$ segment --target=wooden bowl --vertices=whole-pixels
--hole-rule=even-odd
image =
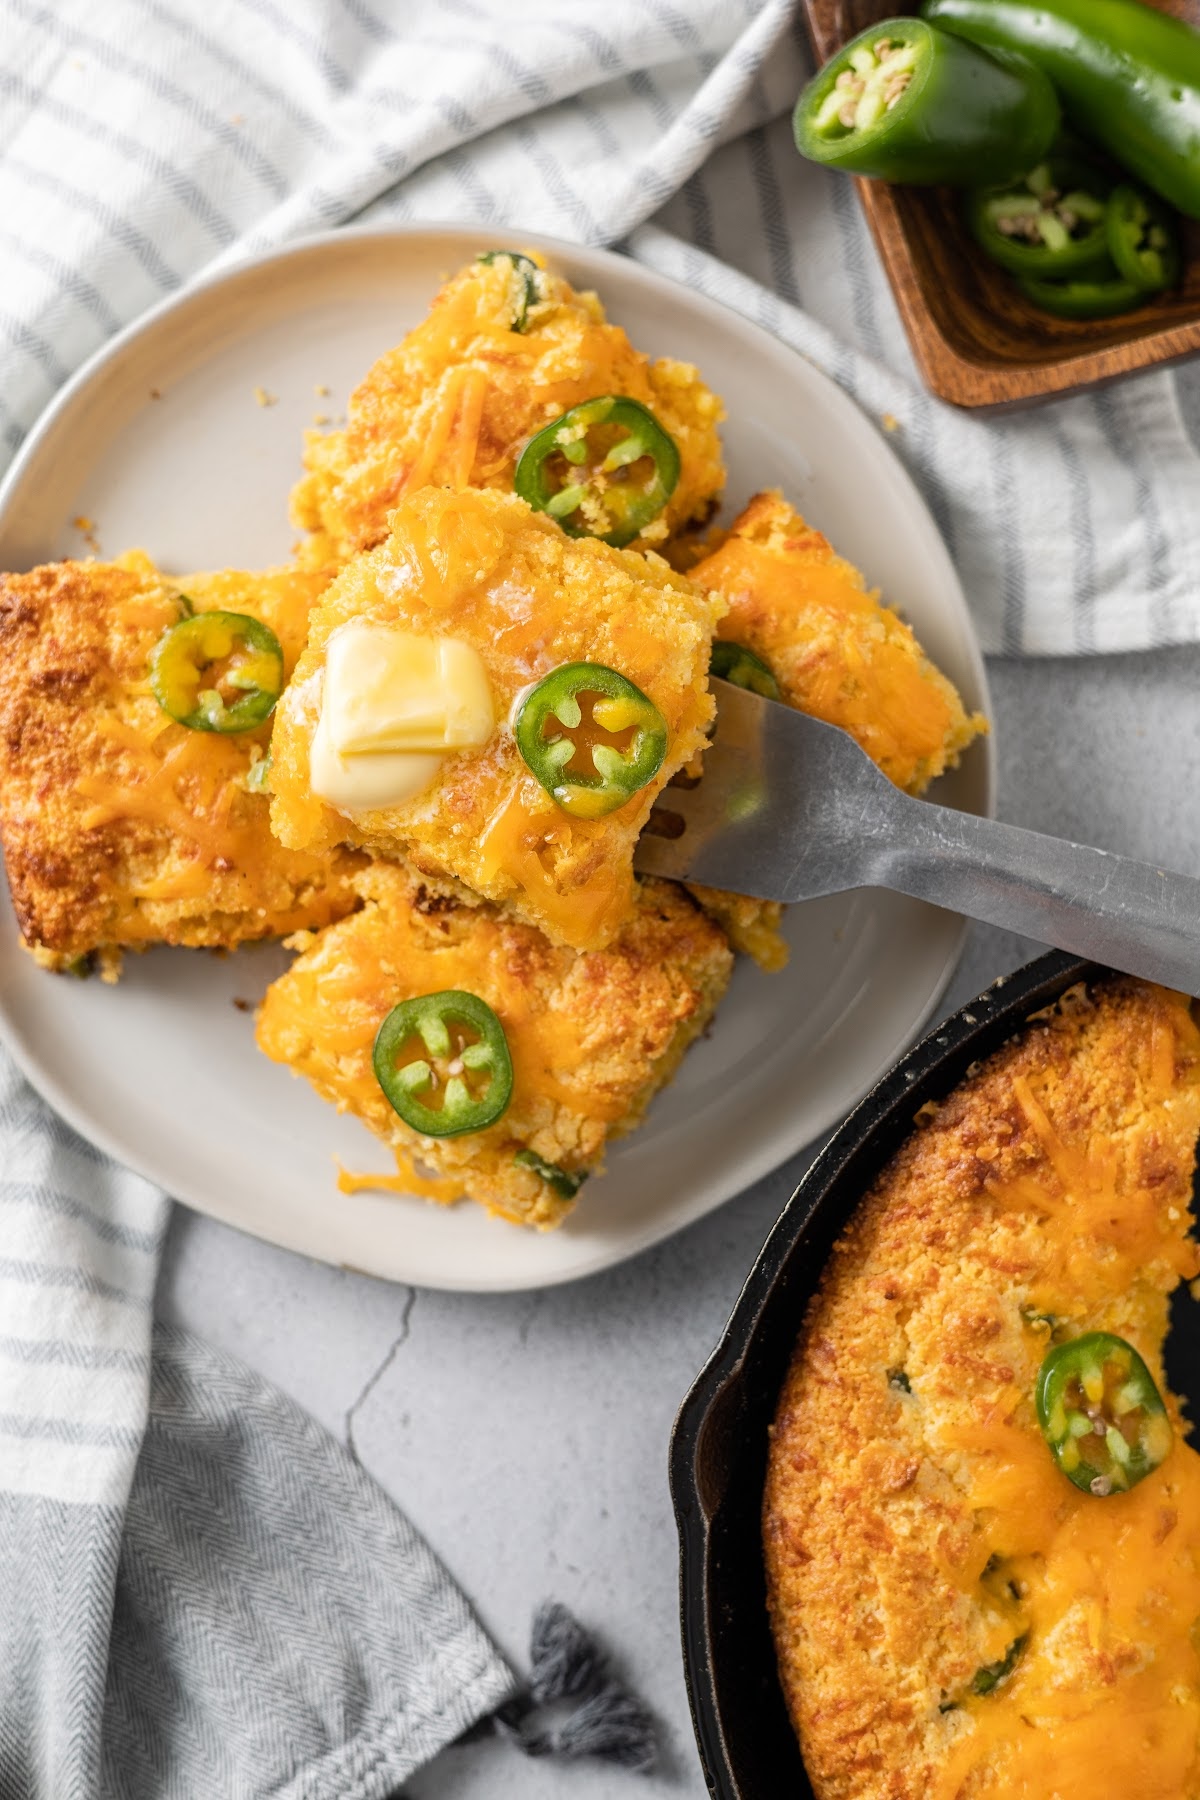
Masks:
[[[960,220],[957,194],[947,189],[908,188],[858,178],[859,197],[883,261],[917,364],[928,387],[942,398],[964,407],[1004,410],[1095,387],[1128,374],[1168,365],[1200,351],[1200,225],[1184,221],[1185,269],[1180,286],[1117,318],[1093,321],[1061,321],[1037,309],[1022,296],[1014,281],[977,248]],[[802,0],[807,27],[818,63],[825,63],[851,36],[885,18],[917,10],[879,0]],[[1146,0],[1159,8],[1200,27],[1200,0]]]

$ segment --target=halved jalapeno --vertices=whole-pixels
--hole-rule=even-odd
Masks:
[[[538,432],[523,450],[514,474],[515,491],[535,509],[550,514],[571,537],[595,536],[616,548],[628,544],[663,511],[678,483],[681,465],[677,445],[647,408],[631,398],[608,395],[581,403]]]
[[[541,299],[542,272],[531,258],[521,253],[498,249],[481,254],[477,260],[484,265],[508,264],[511,272],[512,331],[521,334],[528,329],[529,309]]]
[[[666,722],[654,703],[630,680],[604,665],[578,661],[556,669],[527,693],[514,720],[514,733],[518,749],[529,768],[562,810],[578,818],[595,819],[622,807],[657,774],[669,743]]]
[[[709,674],[772,700],[779,701],[782,696],[775,675],[767,663],[745,647],[728,640],[715,640],[711,648]]]
[[[282,692],[284,667],[282,648],[274,632],[257,618],[238,613],[215,610],[187,615],[165,631],[154,650],[150,669],[152,689],[160,706],[173,720],[190,729],[228,734],[249,730],[263,723],[270,715]]]
[[[386,1099],[404,1122],[426,1137],[448,1137],[485,1129],[499,1119],[509,1105],[513,1083],[512,1063],[504,1028],[492,1008],[478,996],[464,990],[446,990],[403,1001],[391,1010],[378,1029],[373,1050],[373,1070]]]
[[[1075,1486],[1100,1498],[1127,1490],[1159,1466],[1171,1448],[1173,1434],[1165,1405],[1143,1359],[1128,1341],[1106,1332],[1091,1332],[1053,1347],[1044,1359],[1037,1380],[1035,1402],[1041,1431],[1058,1465]]]

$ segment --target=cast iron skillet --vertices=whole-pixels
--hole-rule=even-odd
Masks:
[[[963,1079],[970,1064],[996,1050],[1035,1012],[1053,1003],[1073,984],[1108,972],[1093,964],[1053,951],[1005,978],[934,1030],[895,1066],[849,1116],[807,1173],[760,1251],[724,1335],[682,1405],[672,1436],[670,1476],[681,1546],[681,1617],[685,1666],[695,1731],[708,1786],[719,1800],[812,1800],[812,1792],[783,1703],[766,1616],[760,1528],[768,1429],[799,1327],[833,1244],[871,1182],[909,1133],[918,1107],[944,1097]],[[1167,1357],[1168,1376],[1176,1392],[1200,1394],[1200,1312],[1184,1285],[1177,1291]]]

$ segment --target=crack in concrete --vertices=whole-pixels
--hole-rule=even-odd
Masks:
[[[401,1328],[384,1357],[367,1379],[356,1397],[346,1411],[344,1418],[344,1434],[347,1450],[354,1461],[362,1466],[354,1436],[354,1419],[370,1395],[391,1367],[399,1352],[410,1336],[411,1319],[418,1289],[407,1285],[401,1316]]]

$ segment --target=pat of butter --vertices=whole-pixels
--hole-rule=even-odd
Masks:
[[[496,729],[492,696],[482,660],[470,645],[454,638],[436,638],[389,627],[356,623],[343,626],[328,642],[320,718],[310,748],[310,782],[313,792],[340,811],[350,813],[400,804],[433,784],[446,752],[485,746]]]
[[[332,748],[343,757],[373,752],[416,751],[429,752],[483,746],[491,737],[495,724],[491,691],[481,658],[471,645],[454,638],[432,637],[384,626],[351,623],[333,635],[328,644],[322,709]]]

